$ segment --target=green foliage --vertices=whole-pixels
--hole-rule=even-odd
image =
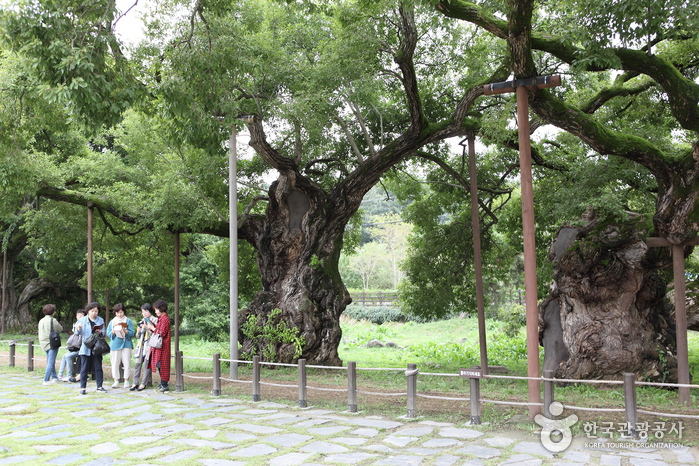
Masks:
[[[526,326],[526,315],[524,306],[519,304],[512,304],[514,305],[500,307],[498,310],[497,319],[503,322],[502,332],[509,337],[513,337],[517,336],[522,328]]]
[[[253,356],[261,354],[266,361],[274,362],[276,358],[276,349],[279,344],[291,344],[295,347],[294,359],[301,355],[305,341],[305,336],[301,336],[298,328],[290,328],[286,322],[281,319],[281,309],[276,308],[272,310],[268,316],[264,325],[259,325],[257,317],[250,314],[241,329],[246,338],[252,341],[253,349],[249,352],[245,352],[241,353],[241,359],[251,360]]]
[[[386,322],[406,322],[414,319],[409,316],[404,315],[399,308],[384,306],[376,306],[374,307],[349,305],[342,314],[354,320],[364,320],[375,324],[380,325]]]

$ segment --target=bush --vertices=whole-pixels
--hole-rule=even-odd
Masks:
[[[355,320],[360,321],[364,320],[375,324],[380,325],[386,322],[407,322],[410,318],[402,313],[400,309],[391,307],[383,306],[368,307],[362,306],[349,306],[344,310],[344,315]]]

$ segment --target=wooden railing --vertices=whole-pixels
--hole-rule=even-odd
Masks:
[[[363,292],[361,293],[351,293],[352,300],[354,305],[373,306],[381,306],[394,307],[398,300],[398,292],[381,292],[369,293]]]

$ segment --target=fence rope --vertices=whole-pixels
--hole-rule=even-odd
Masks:
[[[358,393],[377,396],[407,396],[407,392],[399,393],[387,393],[373,392],[363,391],[357,390],[357,394]]]
[[[317,387],[307,386],[306,388],[310,390],[324,391],[335,392],[345,392],[348,390],[344,389],[337,389],[327,388]]]
[[[678,414],[666,413],[661,413],[650,411],[638,409],[637,412],[639,413],[658,416],[667,417],[694,419],[699,419],[699,415]]]
[[[470,401],[470,398],[460,398],[446,397],[430,395],[420,394],[419,393],[415,395],[420,398],[437,399],[441,400],[460,401]]]

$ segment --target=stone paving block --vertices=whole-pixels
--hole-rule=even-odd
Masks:
[[[566,451],[563,456],[563,460],[584,463],[590,463],[590,454],[585,452],[577,451]]]
[[[131,452],[127,453],[127,456],[140,459],[144,459],[154,457],[160,457],[165,453],[173,449],[175,447],[167,445],[157,446],[152,447],[136,452]]]
[[[527,454],[518,454],[512,456],[499,465],[514,465],[533,466],[537,466],[543,464],[543,460],[532,456]]]
[[[280,466],[295,465],[304,464],[308,458],[309,458],[315,455],[311,453],[291,453],[272,458],[269,460],[268,464],[274,466]]]
[[[501,456],[501,451],[495,448],[478,445],[468,445],[465,447],[455,451],[454,453],[459,454],[471,455],[487,459],[493,458]]]
[[[194,429],[194,426],[187,424],[173,424],[175,425],[170,425],[150,430],[149,433],[153,435],[161,436],[170,435],[187,431],[190,431]]]
[[[41,457],[37,455],[19,455],[15,456],[7,457],[0,459],[0,465],[11,464],[17,464],[25,462],[35,462]]]
[[[331,420],[329,419],[308,419],[294,425],[294,427],[305,428],[312,427],[324,424],[331,422]]]
[[[482,436],[484,433],[473,429],[447,427],[439,430],[439,435],[445,437],[451,437],[465,439],[474,439]]]
[[[214,450],[219,450],[229,448],[233,448],[237,446],[236,444],[217,441],[208,440],[200,439],[175,439],[171,442],[178,444],[183,444],[191,446],[196,447],[210,448]]]
[[[6,413],[10,413],[23,411],[31,407],[32,406],[28,403],[24,404],[19,404],[11,406],[8,406],[4,408],[0,409],[0,412]]]
[[[314,435],[321,435],[325,436],[334,435],[347,430],[351,428],[350,426],[326,426],[328,427],[309,428],[306,430],[310,433]]]
[[[120,447],[116,443],[110,442],[94,445],[90,450],[94,453],[101,454],[103,455],[115,452],[120,450]]]
[[[621,464],[621,458],[619,457],[614,456],[606,454],[604,454],[600,456],[600,464],[606,466],[620,466]]]
[[[352,437],[335,437],[332,439],[334,443],[335,442],[353,446],[362,445],[368,441],[368,439],[366,438]]]
[[[276,452],[278,450],[273,447],[266,444],[257,444],[242,448],[234,452],[230,453],[230,456],[241,457],[251,457],[264,456],[269,455]]]
[[[295,416],[293,417],[287,417],[289,416],[285,417],[276,418],[267,422],[270,424],[275,425],[279,425],[281,426],[295,422],[298,422],[301,418]]]
[[[157,459],[158,461],[168,465],[172,463],[177,464],[188,464],[182,462],[200,454],[199,450],[187,450],[179,452]]]
[[[292,406],[284,404],[273,402],[268,402],[261,402],[257,405],[263,408],[283,409],[287,409],[291,407]]]
[[[26,430],[18,430],[1,436],[0,435],[0,439],[5,438],[13,438],[13,437],[22,439],[25,438],[38,435],[36,434],[38,433]]]
[[[463,443],[455,439],[449,438],[443,438],[439,439],[432,439],[428,440],[422,444],[423,447],[428,448],[443,448],[455,446]]]
[[[364,446],[361,448],[368,450],[386,453],[392,453],[396,452],[396,450],[386,445],[377,444],[374,444],[370,445]]]
[[[424,420],[419,422],[419,424],[422,424],[430,426],[441,427],[453,427],[454,425],[453,423],[447,422],[432,421],[428,420]]]
[[[200,422],[205,425],[210,426],[218,426],[231,423],[232,422],[234,422],[234,419],[225,418],[219,417],[214,417],[209,419],[201,421]]]
[[[359,428],[361,429],[357,429],[350,432],[349,433],[365,437],[375,437],[379,432],[378,430],[371,428]]]
[[[317,441],[299,448],[300,451],[315,453],[328,454],[335,453],[343,453],[349,451],[346,447],[332,443],[328,442],[321,441]]]
[[[378,461],[374,464],[379,465],[385,465],[408,466],[417,466],[423,461],[423,457],[415,456],[402,455],[398,456],[390,457]]]
[[[402,429],[394,433],[395,435],[400,436],[416,436],[418,437],[430,434],[434,431],[434,427],[418,427],[416,428],[408,428]]]
[[[313,438],[312,436],[299,434],[295,433],[287,433],[266,438],[265,441],[283,447],[287,448],[295,446],[299,444],[307,441]]]
[[[266,409],[268,410],[262,409],[247,409],[240,412],[251,415],[256,416],[258,416],[266,414],[274,414],[278,411],[274,410],[272,410]]]
[[[378,455],[373,454],[358,452],[351,453],[346,453],[334,454],[326,456],[326,461],[333,463],[350,464],[354,464],[364,462],[368,460],[377,456]]]
[[[234,442],[239,442],[239,443],[258,438],[254,435],[246,434],[242,433],[238,433],[228,432],[226,435],[227,439]]]
[[[158,436],[139,435],[120,440],[120,443],[127,445],[151,444],[162,439],[164,437]]]
[[[630,465],[635,466],[670,466],[667,462],[660,460],[648,458],[642,458],[632,457],[628,460]]]
[[[553,458],[553,453],[544,448],[542,444],[538,442],[533,442],[523,441],[516,444],[513,448],[513,450],[521,453],[525,453],[540,456],[544,456],[549,458]]]
[[[205,466],[245,466],[246,464],[245,462],[225,460],[221,459],[203,459],[198,462]]]
[[[677,457],[677,462],[680,463],[696,464],[697,461],[692,453],[690,452],[688,447],[683,447],[685,448],[673,449]]]
[[[211,416],[211,412],[192,411],[194,412],[189,412],[185,413],[182,417],[182,419],[194,419],[202,417],[206,417]]]
[[[405,449],[406,452],[416,455],[427,456],[434,456],[439,454],[443,452],[439,450],[417,447],[413,447]]]
[[[404,447],[413,442],[417,441],[419,439],[416,437],[400,437],[392,435],[386,437],[383,441],[392,445],[400,447]]]
[[[461,457],[453,455],[444,455],[440,456],[435,459],[434,466],[450,466],[455,464],[462,459],[461,458]]]
[[[283,430],[275,427],[255,425],[256,424],[236,424],[234,428],[244,430],[250,432],[262,434],[275,434]]]
[[[199,430],[194,433],[204,438],[213,438],[217,436],[220,431],[221,430]]]
[[[496,447],[506,447],[510,445],[516,441],[511,438],[503,437],[497,436],[499,437],[484,438],[484,442],[491,446]]]
[[[57,432],[55,433],[49,434],[36,437],[20,438],[17,440],[26,441],[30,441],[39,443],[44,442],[50,440],[68,438],[74,435],[72,432]]]
[[[138,432],[142,432],[162,426],[171,424],[175,421],[169,420],[165,420],[160,422],[153,422],[141,423],[129,426],[124,427],[120,429],[120,433]]]
[[[76,453],[71,453],[73,454],[64,455],[57,457],[47,461],[47,464],[72,464],[76,463],[81,460],[84,456],[80,454]]]
[[[87,442],[97,440],[100,438],[99,434],[95,433],[92,433],[88,434],[72,437],[71,440],[83,442]]]

